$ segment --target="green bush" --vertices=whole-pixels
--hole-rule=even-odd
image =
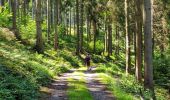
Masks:
[[[104,50],[104,44],[101,40],[97,40],[96,43],[96,50],[95,54],[99,54],[100,55]],[[94,42],[93,41],[88,44],[85,44],[86,50],[88,52],[92,53],[94,48]]]
[[[154,60],[154,79],[156,83],[157,84],[166,88],[167,87],[168,87],[170,86],[166,83],[170,83],[167,81],[170,80],[170,73],[169,75],[170,71],[170,61],[169,63],[170,58],[169,54],[164,54],[164,56],[158,55],[159,54],[155,55]]]

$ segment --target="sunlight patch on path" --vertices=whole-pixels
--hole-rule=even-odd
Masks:
[[[95,73],[85,72],[85,75],[87,83],[88,88],[92,95],[94,100],[117,100],[115,98],[110,91],[107,90],[106,85],[108,84],[102,84],[100,81],[101,79],[99,74]]]

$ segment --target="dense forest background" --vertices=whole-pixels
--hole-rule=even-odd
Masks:
[[[97,66],[96,72],[101,73],[107,73],[110,77],[117,76],[116,78],[109,78],[112,80],[118,79],[119,80],[117,84],[109,83],[110,87],[118,86],[123,91],[121,95],[126,94],[131,94],[132,98],[138,98],[138,95],[146,99],[151,98],[161,100],[166,100],[170,99],[170,45],[170,0],[0,0],[0,99],[5,100],[18,100],[20,99],[27,100],[40,98],[41,94],[39,90],[41,86],[44,86],[50,83],[52,78],[56,75],[67,71],[72,68],[78,68],[83,66],[83,59],[86,54],[90,53],[92,59],[93,65]],[[119,94],[115,94],[117,97],[120,96]],[[130,100],[125,97],[124,99]]]

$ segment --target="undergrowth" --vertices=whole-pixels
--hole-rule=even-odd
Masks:
[[[16,40],[13,34],[7,29],[1,28],[0,31],[0,100],[20,100],[22,99],[27,100],[38,99],[40,95],[39,88],[50,83],[52,78],[57,74],[59,74],[65,72],[72,67],[76,67],[79,65],[75,66],[73,66],[74,64],[69,60],[75,58],[75,63],[79,59],[74,56],[68,51],[67,50],[63,51],[59,51],[57,52],[53,50],[47,50],[46,49],[45,54],[39,54],[31,50],[25,46],[19,43],[21,42]],[[65,55],[65,59],[64,57],[63,55]],[[66,57],[68,56],[69,58]]]

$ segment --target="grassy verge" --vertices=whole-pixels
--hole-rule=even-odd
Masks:
[[[137,100],[137,98],[135,98],[132,94],[128,93],[127,93],[124,91],[122,89],[119,85],[117,81],[117,80],[106,74],[100,74],[100,78],[101,76],[102,78],[101,82],[105,84],[109,84],[107,85],[108,89],[112,91],[113,95],[115,95],[118,100]]]
[[[77,72],[79,73],[74,73],[75,76],[79,76],[78,79],[73,78],[69,78],[68,80],[69,82],[68,86],[69,84],[69,88],[67,92],[69,99],[70,100],[80,100],[78,99],[85,100],[93,100],[91,95],[89,91],[86,86],[85,79],[83,77],[83,73],[81,73]]]
[[[97,72],[101,73],[102,81],[102,82],[107,84],[108,87],[118,99],[125,100],[134,100],[139,99],[142,94],[143,98],[147,100],[151,98],[151,93],[148,91],[144,90],[143,85],[137,83],[135,78],[134,75],[132,75],[126,76],[120,65],[122,64],[107,63],[105,64],[98,64],[96,71]],[[163,88],[155,86],[155,94],[157,99],[160,100],[168,100],[169,96],[168,91]],[[103,74],[104,73],[106,74]]]

